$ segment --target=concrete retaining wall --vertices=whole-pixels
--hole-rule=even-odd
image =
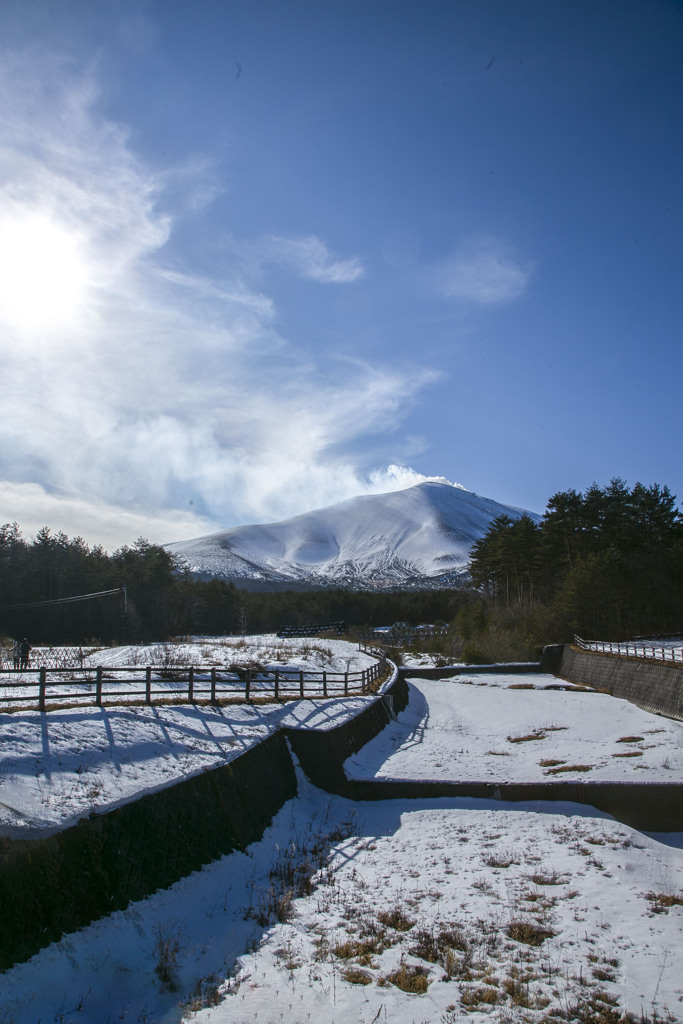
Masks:
[[[343,767],[344,761],[359,750],[383,729],[388,722],[407,706],[409,691],[405,680],[398,677],[387,693],[358,715],[336,728],[327,730],[293,729],[286,730],[287,738],[294,753],[309,779],[316,785],[330,792],[348,796],[344,789],[348,785]]]
[[[621,822],[642,831],[683,831],[683,786],[679,783],[588,783],[574,782],[498,783],[481,782],[393,781],[370,780],[349,782],[340,790],[340,794],[352,800],[429,799],[437,797],[465,797],[507,802],[529,802],[560,801],[588,805],[611,815]]]
[[[401,666],[398,670],[401,677],[407,677],[429,679],[436,679],[449,678],[455,675],[477,673],[487,673],[524,674],[545,671],[541,666],[540,662],[532,663],[517,663],[484,665],[470,664],[465,665],[461,664],[437,668],[428,668]]]
[[[628,700],[647,711],[683,721],[683,665],[668,664],[663,662],[586,651],[569,645],[564,645],[556,672],[559,677],[573,683],[586,685],[603,690],[616,697]]]
[[[0,970],[26,959],[66,932],[72,931],[171,884],[219,857],[259,839],[281,805],[296,794],[295,773],[283,734],[275,734],[223,767],[208,771],[104,814],[94,814],[72,827],[39,840],[0,840]]]

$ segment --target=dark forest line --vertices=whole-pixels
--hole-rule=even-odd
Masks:
[[[10,638],[28,637],[33,644],[136,642],[197,634],[228,634],[275,631],[281,627],[342,620],[361,628],[400,621],[415,622],[451,621],[466,596],[462,591],[429,590],[381,593],[335,589],[310,591],[248,592],[220,579],[200,580],[183,570],[166,550],[141,538],[130,547],[125,546],[109,555],[100,546],[90,547],[80,538],[73,539],[44,527],[31,542],[23,538],[16,523],[0,526],[0,636]],[[127,614],[124,618],[124,598],[121,592],[85,601],[19,607],[38,602],[56,602],[80,595],[126,587]]]
[[[469,653],[488,658],[494,650],[507,645],[507,655],[536,649],[544,643],[570,641],[575,633],[583,637],[617,640],[640,636],[683,631],[683,520],[675,498],[666,486],[637,484],[631,489],[618,477],[605,487],[594,484],[582,493],[570,490],[552,495],[539,525],[526,516],[515,521],[504,515],[493,521],[486,535],[474,545],[470,569],[473,584],[482,598],[459,613],[458,629]]]

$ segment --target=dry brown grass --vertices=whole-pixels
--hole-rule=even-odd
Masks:
[[[415,920],[409,918],[404,909],[401,905],[396,905],[388,911],[381,911],[376,915],[381,924],[400,932],[408,932],[415,924]]]
[[[514,736],[508,735],[507,740],[512,743],[517,743],[541,740],[545,739],[546,737],[545,731],[539,729],[527,734],[519,736]]]
[[[662,913],[666,914],[671,907],[676,906],[683,906],[683,893],[679,894],[671,894],[648,892],[645,898],[653,904],[651,908],[654,913]]]
[[[491,1005],[497,1005],[505,1001],[505,997],[499,989],[489,985],[473,988],[466,985],[461,992],[461,1002],[463,1006],[469,1007],[476,1006],[480,1004]]]
[[[486,866],[494,868],[507,868],[512,865],[519,864],[519,860],[509,853],[500,852],[498,853],[492,853],[484,857],[483,861]]]
[[[515,941],[532,946],[540,946],[547,938],[552,938],[555,934],[552,930],[535,922],[518,920],[510,923],[506,929],[506,934]]]
[[[547,775],[553,775],[561,773],[574,772],[588,772],[595,766],[583,764],[579,764],[577,765],[561,765],[563,766],[548,769],[545,773]]]
[[[549,872],[537,872],[528,876],[531,881],[538,885],[548,886],[565,884],[568,877],[554,870]]]
[[[343,972],[342,973],[342,977],[348,982],[352,984],[368,985],[372,983],[372,977],[369,973],[358,968],[350,968]]]
[[[429,983],[428,979],[427,972],[424,968],[417,966],[409,966],[403,963],[398,969],[388,976],[388,980],[399,989],[405,992],[413,994],[423,994],[427,992]]]

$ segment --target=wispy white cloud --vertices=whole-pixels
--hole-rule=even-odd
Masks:
[[[525,292],[533,271],[533,266],[530,262],[519,259],[504,242],[491,238],[481,238],[462,245],[451,258],[445,261],[438,267],[436,275],[438,288],[445,297],[485,306],[501,304],[518,298]]]
[[[220,276],[210,277],[165,256],[178,212],[195,202],[167,204],[166,177],[150,171],[132,152],[126,129],[109,121],[100,109],[95,72],[80,77],[46,56],[0,61],[0,170],[0,259],[11,265],[17,236],[28,238],[26,258],[16,280],[24,292],[10,309],[0,306],[3,405],[0,445],[0,522],[17,520],[30,530],[45,523],[114,547],[144,533],[160,543],[255,519],[276,519],[410,478],[388,472],[369,478],[367,459],[357,454],[371,440],[374,465],[382,465],[382,437],[390,437],[394,459],[405,450],[396,434],[398,423],[434,374],[414,366],[383,367],[338,359],[333,368],[304,354],[276,331],[277,311],[270,296],[249,286],[253,252],[238,261],[233,245]],[[261,240],[253,245],[259,259],[277,261],[304,277],[331,283],[351,282],[363,272],[358,260],[337,260],[319,238]],[[210,195],[202,190],[202,160],[188,160],[181,175],[171,173],[174,196],[184,180],[191,195]],[[60,306],[49,285],[57,273],[73,273],[71,298]],[[30,256],[52,238],[52,257],[39,264]],[[3,223],[19,228],[2,236]],[[65,267],[65,254],[74,260],[71,272]],[[35,237],[21,228],[34,223]]]
[[[312,236],[290,238],[274,236],[268,236],[261,239],[254,246],[257,256],[262,262],[282,265],[295,274],[322,283],[340,284],[353,282],[363,276],[364,268],[357,258],[337,259],[317,236]]]
[[[42,527],[47,526],[55,532],[62,531],[72,537],[83,536],[90,544],[99,543],[110,552],[126,543],[131,543],[140,536],[162,543],[182,537],[187,538],[204,535],[219,530],[220,524],[205,517],[195,515],[189,510],[160,510],[156,516],[82,497],[53,494],[37,483],[18,483],[2,480],[0,484],[0,500],[3,510],[11,509],[12,517],[0,517],[3,522],[19,522],[24,537],[31,539]]]

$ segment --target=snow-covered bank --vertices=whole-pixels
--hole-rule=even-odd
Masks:
[[[544,689],[555,677],[540,675],[471,675],[436,681],[409,678],[410,696],[409,706],[373,740],[344,764],[348,778],[422,779],[426,780],[528,782],[552,779],[594,781],[683,782],[683,723],[645,712],[634,705],[605,694]]]

